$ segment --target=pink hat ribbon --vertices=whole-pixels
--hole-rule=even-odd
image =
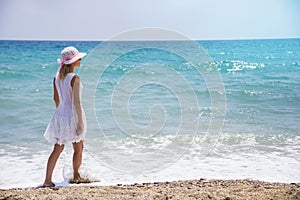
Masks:
[[[57,63],[58,63],[62,66],[64,64],[64,60],[60,59],[57,59]]]

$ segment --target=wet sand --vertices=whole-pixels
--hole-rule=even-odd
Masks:
[[[26,188],[18,189],[0,190],[0,199],[72,199],[136,199],[216,199],[222,199],[226,200],[237,199],[272,199],[276,200],[285,199],[300,199],[300,183],[292,183],[288,184],[284,183],[273,183],[249,180],[213,180],[199,179],[197,180],[191,180],[168,182],[162,182],[146,183],[127,185],[105,186],[71,185],[71,187],[36,188]]]

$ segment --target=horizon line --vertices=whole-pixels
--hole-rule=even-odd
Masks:
[[[127,40],[117,40],[103,39],[97,40],[99,39],[30,39],[22,38],[24,39],[16,38],[0,38],[0,41],[47,41],[52,42],[50,41],[56,42],[54,41],[61,42],[76,42],[74,41],[83,42],[100,42],[111,41],[118,42],[122,41],[126,42],[133,41],[189,41],[184,39],[183,40],[165,39],[149,39],[137,40],[133,39]],[[258,38],[225,38],[221,39],[217,38],[203,39],[191,39],[189,40],[196,41],[229,41],[248,40],[275,40],[294,39],[300,39],[300,37],[264,37]]]

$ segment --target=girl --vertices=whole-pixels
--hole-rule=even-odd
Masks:
[[[74,151],[73,158],[73,180],[70,182],[77,183],[88,182],[88,180],[84,180],[80,175],[78,170],[82,162],[83,143],[86,131],[86,125],[85,114],[80,103],[81,97],[81,90],[82,86],[78,75],[74,74],[74,69],[80,66],[81,58],[87,54],[85,53],[81,53],[74,47],[66,47],[61,53],[62,59],[56,60],[61,64],[53,82],[54,92],[54,98],[56,109],[46,130],[44,136],[50,142],[54,143],[54,148],[48,160],[45,180],[42,187],[52,187],[56,185],[52,181],[52,174],[59,157],[64,148],[64,146],[68,141],[72,142]]]

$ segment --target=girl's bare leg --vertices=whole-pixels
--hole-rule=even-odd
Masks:
[[[73,143],[73,147],[74,151],[73,156],[73,162],[74,180],[79,179],[80,177],[79,171],[78,171],[80,166],[81,166],[82,161],[83,145],[83,141],[81,141],[77,143]]]
[[[55,143],[54,148],[48,160],[46,172],[46,177],[43,186],[46,187],[54,186],[53,182],[52,181],[52,174],[58,159],[60,155],[64,148],[64,145],[60,145],[56,144]]]

